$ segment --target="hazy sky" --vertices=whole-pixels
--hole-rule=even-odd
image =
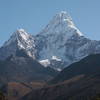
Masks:
[[[10,37],[10,36],[16,29],[23,28],[28,32],[32,34],[36,34],[42,30],[45,27],[55,14],[61,11],[66,11],[70,14],[73,19],[73,20],[76,25],[84,35],[92,39],[96,39],[100,40],[100,0],[0,0],[0,45],[6,40]]]

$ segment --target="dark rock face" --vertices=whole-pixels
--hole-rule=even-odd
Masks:
[[[97,73],[99,73],[100,67],[99,68],[100,64],[99,60],[100,58],[100,54],[95,54],[97,55],[91,55],[87,57],[86,57],[78,62],[72,64],[68,67],[66,68],[62,71],[61,72],[58,76],[54,78],[51,82],[54,83],[63,82],[61,81],[67,80],[74,77],[81,75],[90,76],[88,75],[93,75]]]
[[[95,99],[98,94],[100,94],[100,63],[99,58],[100,60],[100,55],[98,54],[96,55],[91,55],[78,62],[71,65],[67,68],[66,68],[55,78],[51,82],[57,84],[53,84],[49,86],[44,87],[44,88],[33,91],[28,94],[21,99],[24,100],[97,100]]]
[[[96,78],[91,77],[93,78],[92,79],[86,78],[85,79],[83,78],[79,80],[71,82],[66,83],[68,82],[66,81],[65,83],[49,87],[34,91],[30,93],[24,97],[23,98],[22,100],[67,100],[65,99],[70,100],[92,100],[92,98],[95,98],[93,97],[100,93],[100,81],[99,79],[100,77]]]
[[[34,60],[28,56],[25,52],[26,51],[20,50],[17,51],[15,56],[12,55],[8,57],[5,61],[0,61],[0,82],[8,82],[12,81],[23,82],[40,81],[45,81],[54,77],[58,72],[48,67],[49,68],[46,68],[39,63],[35,60]]]

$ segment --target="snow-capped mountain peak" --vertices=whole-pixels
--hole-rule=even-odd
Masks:
[[[15,55],[17,50],[19,49],[20,51],[22,49],[26,51],[24,52],[28,53],[26,54],[33,58],[35,58],[36,51],[35,48],[35,40],[33,36],[29,34],[23,29],[18,29],[20,30],[15,31],[12,35],[9,40],[5,42],[3,46],[0,48],[2,48],[2,52],[4,52],[5,50],[3,49],[7,49],[6,53],[7,51],[7,54],[3,57],[0,59],[5,59],[6,58],[12,54]],[[2,53],[0,54],[2,57]]]
[[[25,48],[24,47],[23,45],[22,47],[23,42],[27,42],[27,44],[30,39],[31,35],[27,33],[24,29],[18,29],[18,30],[14,32],[8,41],[7,40],[3,46],[4,46],[4,47],[8,45],[11,45],[9,44],[16,41],[19,47]]]
[[[17,35],[17,39],[19,35],[21,37],[25,40],[26,40],[31,36],[23,29],[20,29],[16,31],[15,34]]]
[[[55,23],[61,25],[61,28],[64,27],[63,30],[66,31],[74,29],[73,30],[73,31],[77,31],[77,33],[80,37],[81,36],[83,35],[74,24],[72,19],[70,15],[70,14],[65,11],[61,11],[61,12],[55,15],[52,21],[52,22],[56,21],[57,22],[58,20],[58,23]],[[61,29],[61,31],[62,31],[62,30]],[[72,35],[73,35],[73,34],[72,33]]]
[[[20,38],[25,41],[27,41],[30,36],[30,34],[29,34],[23,29],[18,29],[18,30],[14,32],[12,36],[15,36],[15,39],[16,37],[19,42],[20,40]]]
[[[73,36],[77,38],[81,38],[79,37],[83,36],[81,32],[77,29],[72,20],[72,19],[68,13],[64,11],[60,11],[62,12],[56,14],[46,27],[37,35],[38,45],[42,45],[38,47],[39,49],[39,57],[40,55],[39,59],[41,60],[48,59],[52,59],[52,57],[56,57],[61,59],[66,60],[65,54],[66,52],[66,48],[65,44],[66,45],[68,40],[73,38]]]
[[[55,34],[64,34],[66,37],[67,38],[69,39],[71,36],[77,34],[75,35],[82,36],[83,35],[74,24],[71,17],[67,12],[63,11],[61,11],[61,12],[56,14],[49,23],[42,31],[43,32],[39,32],[43,34],[40,34],[44,36]]]
[[[61,11],[61,12],[56,14],[54,17],[56,20],[56,18],[61,20],[66,21],[63,19],[67,19],[72,20],[71,16],[65,11]]]

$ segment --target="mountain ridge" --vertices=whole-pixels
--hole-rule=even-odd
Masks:
[[[55,82],[40,89],[34,90],[24,96],[21,100],[35,100],[33,99],[40,100],[97,100],[96,97],[96,95],[100,95],[100,72],[99,74],[100,67],[100,63],[99,58],[100,60],[100,54],[93,54],[95,55],[90,55],[87,57],[86,57],[80,61],[76,63],[74,63],[68,67],[64,69],[60,72],[56,78],[54,78]]]
[[[22,50],[17,50],[16,54],[14,57],[13,55],[9,56],[6,60],[0,61],[0,83],[1,81],[0,86],[4,81],[4,83],[13,82],[27,82],[38,81],[42,82],[40,81],[45,81],[52,78],[54,76],[58,73],[58,72],[48,67],[49,68],[44,68],[43,65],[42,65],[37,61],[28,56],[26,52]]]
[[[96,76],[94,75],[99,74],[100,66],[99,68],[100,64],[99,62],[100,56],[100,54],[94,54],[90,55],[86,57],[79,61],[72,64],[66,68],[65,68],[52,80],[51,81],[52,84],[57,83],[64,82],[62,81],[68,80],[74,77],[81,76],[81,75],[85,77],[92,75],[90,76]]]
[[[47,67],[50,66],[55,69],[57,70],[61,70],[74,62],[78,61],[87,56],[91,54],[93,54],[100,53],[100,41],[92,40],[85,37],[74,24],[70,15],[69,15],[64,11],[62,11],[54,16],[53,18],[45,28],[40,32],[37,35],[33,36],[29,34],[22,29],[20,29],[13,33],[17,33],[18,37],[17,39],[12,35],[10,39],[0,48],[0,59],[4,59],[11,55],[11,54],[15,55],[16,50],[19,49],[24,49],[29,56],[34,59],[41,63],[43,65]],[[52,58],[56,58],[57,59],[52,59]]]

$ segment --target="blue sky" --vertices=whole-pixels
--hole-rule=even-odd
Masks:
[[[28,32],[32,34],[36,34],[42,30],[45,27],[55,14],[61,11],[66,11],[70,14],[73,19],[73,20],[76,25],[84,35],[92,39],[95,39],[100,40],[100,0],[0,0],[0,45],[2,45],[2,43],[10,37],[10,36],[16,29],[23,28]]]

